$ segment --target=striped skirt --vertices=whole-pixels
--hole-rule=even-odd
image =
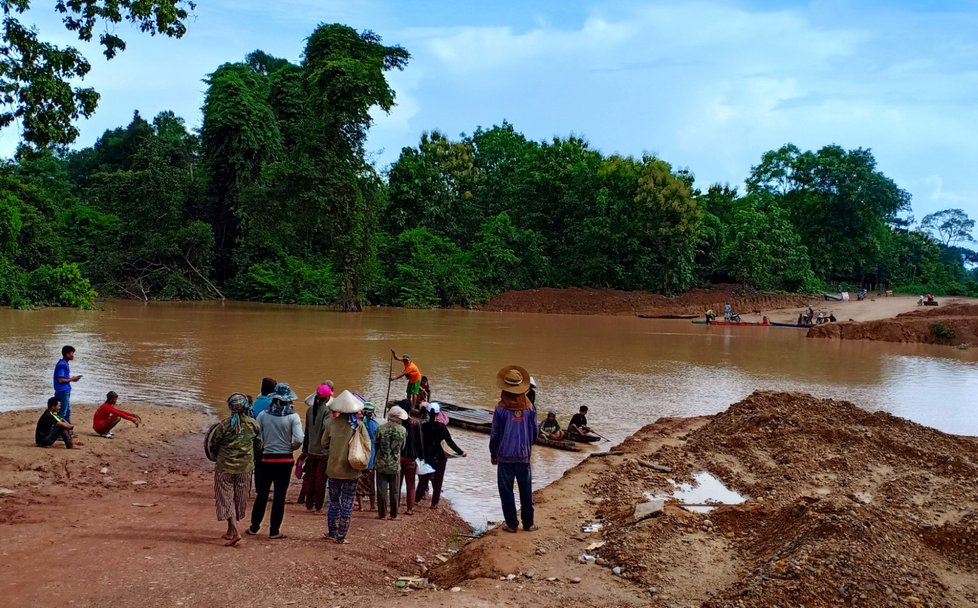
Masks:
[[[243,519],[246,513],[248,498],[252,483],[252,472],[235,474],[221,473],[215,471],[214,486],[216,506],[216,513],[218,521],[225,521],[232,518],[239,520]]]

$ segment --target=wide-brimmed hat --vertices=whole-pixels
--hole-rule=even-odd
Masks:
[[[292,391],[289,384],[279,382],[275,387],[273,391],[269,396],[272,400],[276,400],[292,402],[297,399],[297,395]]]
[[[408,417],[408,413],[402,408],[398,406],[394,406],[389,409],[387,415],[389,419],[395,417],[405,421]]]
[[[513,394],[525,394],[530,388],[530,375],[525,368],[515,365],[511,365],[503,368],[497,373],[496,384],[502,391]]]
[[[347,414],[359,413],[363,408],[364,404],[351,393],[347,390],[343,390],[339,395],[334,397],[331,403],[330,409],[335,412]]]

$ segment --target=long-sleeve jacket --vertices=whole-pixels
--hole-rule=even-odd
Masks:
[[[293,413],[286,416],[272,416],[267,410],[258,415],[257,421],[261,434],[264,456],[292,456],[294,450],[299,448],[302,444],[304,437],[301,420],[297,413]]]
[[[491,457],[499,462],[516,463],[530,463],[531,448],[539,432],[536,417],[536,408],[516,411],[497,406],[494,411],[489,444]]]
[[[355,432],[350,425],[347,414],[341,414],[335,417],[331,417],[325,426],[321,441],[323,450],[328,454],[326,474],[329,479],[348,480],[359,479],[360,471],[352,468],[349,463],[349,443]]]
[[[446,425],[436,421],[429,421],[421,424],[422,432],[424,460],[429,464],[440,462],[447,460],[447,457],[440,443],[444,440],[451,449],[460,454],[464,451],[454,442]]]
[[[421,422],[414,418],[408,418],[403,425],[407,433],[406,440],[400,456],[404,459],[414,460],[420,458],[424,459],[424,452],[422,438]]]
[[[321,439],[326,423],[329,419],[330,413],[329,407],[324,403],[315,402],[313,406],[308,409],[306,415],[306,431],[303,443],[303,453],[307,453],[313,455],[319,455],[324,453],[321,443]]]

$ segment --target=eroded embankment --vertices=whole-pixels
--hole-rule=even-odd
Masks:
[[[946,306],[927,307],[901,314],[889,319],[863,322],[849,322],[826,324],[812,328],[808,333],[808,337],[859,340],[872,340],[894,342],[959,345],[963,344],[978,345],[978,304],[951,304]]]
[[[776,294],[747,291],[736,285],[718,285],[711,289],[694,289],[676,296],[667,296],[641,291],[621,291],[609,289],[571,288],[548,288],[506,292],[495,296],[479,307],[487,311],[575,314],[638,314],[650,316],[702,316],[709,307],[722,313],[724,304],[729,302],[735,310],[743,313],[760,312],[807,305],[812,296]]]
[[[757,392],[710,419],[666,419],[645,428],[617,448],[623,454],[589,458],[536,496],[541,531],[511,535],[495,532],[469,546],[436,573],[441,582],[455,584],[467,579],[517,574],[514,582],[540,589],[553,603],[584,601],[586,605],[737,606],[974,606],[978,600],[978,440],[953,436],[881,412],[869,413],[850,403],[791,393]],[[668,479],[687,480],[697,471],[708,471],[748,498],[740,505],[719,507],[709,514],[692,513],[670,502],[659,516],[636,523],[633,510],[646,493],[671,489]],[[604,528],[591,534],[581,530],[584,522],[602,521]],[[580,555],[593,553],[605,567],[581,563]],[[662,475],[646,465],[653,462],[671,467],[672,473]],[[583,586],[606,603],[581,599]],[[620,567],[622,576],[613,576],[609,568]]]

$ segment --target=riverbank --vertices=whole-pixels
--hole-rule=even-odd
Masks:
[[[815,338],[855,340],[869,340],[910,343],[942,344],[956,346],[963,345],[978,346],[978,304],[956,298],[936,307],[918,307],[886,319],[878,320],[866,320],[822,325],[809,330],[808,336]]]
[[[566,472],[562,478],[535,494],[540,531],[511,535],[495,531],[465,547],[453,560],[435,570],[435,579],[445,586],[459,585],[468,596],[505,605],[564,606],[671,606],[748,607],[836,605],[966,607],[978,603],[978,569],[973,558],[978,532],[978,439],[948,435],[881,412],[869,413],[848,402],[817,399],[804,394],[757,392],[718,415],[697,418],[663,419],[642,429],[605,456],[593,456]],[[646,501],[646,493],[670,492],[669,478],[689,482],[698,471],[707,471],[747,499],[742,504],[721,506],[709,513],[693,513],[668,500],[660,514],[637,521],[635,506]],[[670,468],[670,473],[657,472],[652,463]],[[596,522],[603,526],[593,531],[583,525]]]
[[[435,511],[422,504],[414,516],[378,522],[375,513],[356,511],[346,545],[324,542],[325,517],[293,504],[300,488],[292,483],[283,531],[290,538],[275,542],[264,536],[246,537],[236,549],[223,546],[224,525],[214,518],[213,465],[202,456],[203,431],[214,419],[207,414],[179,408],[133,407],[145,423],[138,429],[122,422],[113,440],[99,438],[85,425],[78,426],[84,447],[69,451],[60,446],[47,449],[33,447],[33,429],[40,410],[0,413],[0,524],[4,603],[13,606],[185,606],[189,607],[311,605],[346,606],[363,603],[356,598],[372,597],[387,605],[401,594],[394,586],[398,576],[417,575],[461,542],[470,528],[446,505]],[[75,421],[90,421],[94,407],[73,407]]]
[[[341,546],[322,541],[323,518],[290,505],[283,530],[291,537],[283,542],[248,536],[237,549],[222,546],[223,525],[213,520],[212,470],[201,454],[202,432],[212,417],[194,411],[134,407],[147,423],[139,429],[123,427],[113,441],[88,436],[83,450],[39,449],[29,445],[35,412],[0,413],[0,525],[3,531],[4,594],[11,605],[139,606],[344,606],[387,607],[532,606],[536,608],[672,606],[747,607],[822,605],[964,607],[978,602],[978,568],[973,559],[978,533],[978,439],[945,434],[881,412],[869,413],[847,402],[817,399],[804,394],[757,392],[713,416],[659,419],[600,456],[593,455],[535,494],[537,532],[508,534],[495,529],[463,546],[466,527],[451,511],[422,509],[412,518],[381,522],[356,511],[349,544]],[[635,508],[650,493],[670,493],[670,479],[688,481],[704,470],[747,500],[705,513],[690,512],[671,500],[649,519],[635,520]],[[439,590],[396,590],[398,576],[424,574]],[[77,420],[87,420],[92,408],[79,407]]]

